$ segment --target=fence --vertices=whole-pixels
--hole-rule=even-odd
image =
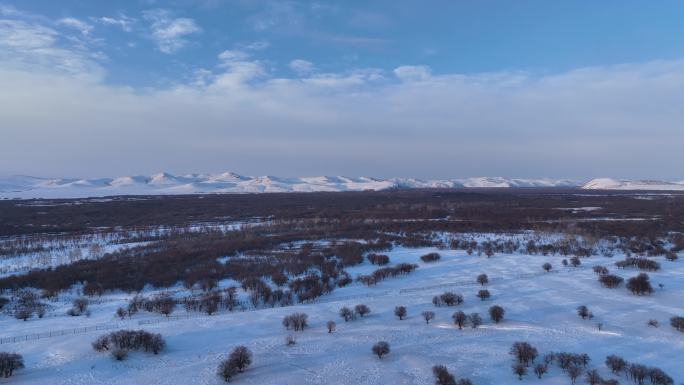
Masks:
[[[21,336],[5,337],[0,337],[0,344],[17,343],[17,342],[30,341],[59,336],[83,334],[96,331],[116,329],[121,326],[118,324],[107,324],[103,325],[96,325],[92,326],[61,330],[30,334]]]

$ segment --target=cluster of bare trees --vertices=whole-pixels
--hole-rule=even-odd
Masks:
[[[618,268],[622,268],[635,267],[641,270],[656,271],[660,269],[660,264],[656,261],[641,257],[637,258],[633,257],[628,257],[621,261],[614,262]]]
[[[222,290],[205,293],[195,296],[186,297],[182,301],[184,307],[186,311],[193,311],[202,312],[211,315],[220,310],[232,311],[238,307],[246,307],[237,299],[237,288],[233,286]],[[283,306],[292,304],[292,298],[285,296],[281,298],[276,296],[276,290],[271,298],[277,298]]]
[[[371,312],[370,308],[364,304],[357,304],[353,310],[347,307],[343,307],[339,310],[339,314],[344,320],[346,322],[354,320],[358,316],[363,317]]]
[[[47,308],[45,304],[41,302],[37,293],[29,289],[24,289],[17,292],[12,301],[13,305],[12,314],[17,319],[25,321],[34,316],[41,318],[45,315]]]
[[[121,330],[98,337],[92,344],[94,350],[99,352],[110,351],[116,360],[122,360],[126,358],[129,351],[137,351],[141,350],[147,352],[151,352],[156,355],[164,348],[166,344],[161,334],[156,334],[141,330]]]
[[[639,385],[643,385],[647,379],[650,381],[651,385],[673,385],[674,383],[673,379],[662,370],[655,367],[648,367],[642,364],[630,363],[618,356],[614,355],[610,355],[606,357],[605,363],[612,373],[618,375],[623,374],[635,383]]]
[[[459,329],[461,329],[466,326],[469,325],[474,329],[479,327],[483,321],[481,317],[478,313],[472,313],[468,315],[461,311],[458,311],[452,314],[452,318]],[[502,312],[500,321],[504,317]]]
[[[129,317],[141,310],[158,313],[167,316],[173,313],[177,305],[177,301],[169,293],[164,292],[153,295],[150,299],[138,294],[129,301],[126,311],[123,308],[117,309],[117,316],[122,317],[127,313]]]
[[[18,370],[24,368],[24,363],[23,358],[21,355],[14,353],[0,352],[0,373],[4,378],[8,378],[12,376],[15,370]]]
[[[217,369],[217,375],[227,382],[231,380],[235,376],[240,373],[244,372],[244,370],[252,364],[252,354],[250,350],[244,346],[238,346],[230,353],[227,359],[221,361]]]
[[[649,276],[645,273],[641,273],[636,276],[628,279],[626,285],[627,289],[631,291],[634,295],[641,295],[650,294],[654,291],[651,285]]]
[[[457,380],[455,379],[454,375],[449,372],[445,365],[435,365],[432,369],[433,374],[435,378],[435,385],[472,385],[472,381],[470,379],[464,378]]]
[[[419,266],[415,264],[401,263],[393,267],[387,267],[379,268],[369,275],[359,275],[356,280],[367,286],[370,286],[375,284],[386,279],[408,274],[414,271]]]
[[[309,316],[305,313],[300,313],[298,312],[284,317],[282,321],[283,326],[288,330],[292,329],[295,331],[303,331],[308,325],[307,321]]]
[[[443,294],[433,297],[432,302],[435,306],[439,307],[444,306],[456,306],[462,304],[464,301],[463,295],[451,292],[444,292]]]

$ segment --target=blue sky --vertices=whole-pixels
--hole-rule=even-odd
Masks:
[[[234,171],[249,174],[309,175],[320,174],[433,177],[493,176],[589,178],[599,176],[684,179],[676,164],[684,164],[681,104],[684,100],[684,4],[677,1],[313,1],[212,0],[18,1],[0,0],[0,117],[0,134],[0,174],[23,173],[48,176],[96,176],[147,173],[165,170],[176,172]]]

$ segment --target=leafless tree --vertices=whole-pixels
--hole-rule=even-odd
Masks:
[[[458,326],[459,329],[461,329],[466,325],[468,318],[466,314],[462,311],[458,311],[454,313],[453,312],[452,318],[454,319],[454,323]]]
[[[407,315],[407,311],[406,307],[402,306],[398,306],[394,308],[394,313],[401,321]]]
[[[677,331],[684,332],[684,317],[679,316],[675,316],[670,319],[670,323],[672,327],[676,329]]]
[[[437,365],[432,367],[432,371],[435,378],[435,385],[457,385],[454,377],[448,370],[444,365]]]
[[[483,286],[487,285],[489,282],[489,280],[487,274],[479,274],[476,279],[478,283]]]
[[[517,378],[521,381],[523,376],[527,374],[527,367],[521,363],[517,363],[512,366],[513,373],[519,377]]]
[[[591,312],[585,305],[582,305],[577,308],[577,312],[578,316],[584,320],[584,319],[593,318],[593,316]]]
[[[573,385],[577,383],[576,382],[577,378],[581,375],[582,371],[580,367],[573,364],[571,364],[566,370],[567,373],[570,378]]]
[[[482,324],[482,320],[481,316],[477,313],[472,313],[468,316],[468,320],[470,325],[473,329],[477,328]]]
[[[336,325],[334,321],[331,320],[326,323],[327,329],[329,334],[336,330]]]
[[[599,385],[603,384],[604,380],[596,369],[592,369],[587,372],[585,376],[586,380],[586,382],[590,385]]]
[[[426,324],[430,324],[428,323],[435,317],[435,313],[431,311],[425,311],[421,313],[426,322]]]
[[[547,262],[543,264],[542,267],[545,272],[550,272],[552,269],[552,265],[549,263]]]
[[[287,335],[285,339],[285,342],[287,346],[292,346],[296,344],[296,338],[292,335]]]
[[[537,375],[540,380],[547,371],[547,366],[541,363],[540,363],[536,365],[535,364],[534,371],[536,375]]]
[[[339,311],[340,316],[347,322],[354,319],[355,315],[354,311],[347,307],[342,307]]]
[[[533,363],[538,355],[538,350],[527,342],[515,342],[510,349],[509,353],[515,357],[517,363],[521,364],[526,367]]]
[[[8,378],[12,376],[15,370],[18,370],[24,368],[24,361],[22,356],[18,354],[14,353],[0,352],[0,375],[5,378]]]
[[[489,291],[485,289],[481,289],[483,290],[479,290],[477,296],[483,301],[484,301],[489,298],[490,298],[491,295]]]
[[[355,306],[355,313],[359,315],[360,317],[364,317],[365,315],[370,313],[370,308],[364,304],[359,304]]]
[[[244,346],[238,346],[231,352],[228,359],[234,363],[239,372],[243,372],[252,362],[252,354],[250,350]]]
[[[505,310],[500,306],[496,305],[489,307],[489,314],[492,321],[497,324],[502,321],[505,313]]]
[[[390,348],[389,344],[385,341],[380,341],[375,344],[374,344],[372,348],[372,352],[378,356],[378,358],[382,359],[382,357],[390,352]]]

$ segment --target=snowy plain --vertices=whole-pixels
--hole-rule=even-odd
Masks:
[[[25,356],[26,368],[4,383],[73,385],[90,384],[223,384],[215,373],[217,365],[236,346],[245,344],[253,353],[253,364],[246,372],[235,377],[232,383],[285,385],[308,384],[434,384],[431,366],[443,363],[459,378],[468,377],[477,385],[514,384],[570,384],[570,378],[555,367],[540,381],[532,373],[519,382],[511,372],[512,357],[507,352],[514,341],[528,341],[542,354],[560,351],[589,354],[592,360],[588,367],[598,369],[605,378],[612,378],[603,361],[608,354],[618,354],[631,362],[660,367],[679,383],[684,380],[681,355],[684,350],[684,335],[667,325],[671,316],[684,314],[684,263],[656,258],[664,268],[649,274],[656,290],[651,296],[633,296],[624,287],[609,289],[600,286],[591,266],[603,265],[624,278],[636,275],[636,270],[619,270],[612,265],[623,256],[584,258],[578,268],[562,267],[560,256],[498,254],[490,258],[459,251],[430,248],[396,248],[388,252],[392,264],[404,262],[417,263],[420,267],[410,275],[384,281],[368,288],[357,283],[336,290],[315,303],[212,315],[192,313],[186,317],[180,308],[170,318],[150,313],[140,313],[121,321],[114,314],[117,307],[124,306],[132,294],[108,294],[92,304],[90,317],[71,317],[64,314],[70,306],[69,297],[62,298],[48,317],[21,322],[7,315],[0,315],[0,329],[3,337],[97,325],[106,325],[161,333],[167,341],[167,348],[159,355],[134,353],[124,362],[115,362],[109,354],[95,352],[90,344],[102,331],[33,340],[0,345],[0,350],[17,352]],[[480,328],[458,330],[450,316],[457,310],[480,313],[485,322]],[[303,332],[286,331],[281,324],[282,317],[295,312],[308,313],[310,326]],[[361,302],[372,308],[368,316],[346,323],[337,314],[341,306],[352,306]],[[466,303],[455,307],[434,307],[432,297],[447,290],[462,294]],[[487,273],[491,281],[486,288],[493,294],[489,300],[483,302],[475,296],[480,287],[474,279],[480,273]],[[493,324],[487,316],[487,309],[495,304],[505,307],[506,313],[503,323]],[[390,342],[391,352],[381,360],[371,353],[371,346],[380,339]],[[596,318],[582,321],[575,313],[578,305],[587,305]],[[354,276],[370,272],[376,268],[367,262],[347,270]],[[424,264],[418,257],[429,252],[440,252],[442,260]],[[397,305],[407,306],[409,316],[401,322],[392,313]],[[420,315],[425,310],[435,311],[436,318],[427,325]],[[328,320],[336,321],[338,330],[328,335],[325,325]],[[551,273],[544,273],[540,265],[548,261],[555,267]],[[290,334],[296,337],[297,345],[285,346],[285,337]],[[659,328],[647,327],[649,319],[658,319]],[[221,286],[236,284],[222,281]]]

